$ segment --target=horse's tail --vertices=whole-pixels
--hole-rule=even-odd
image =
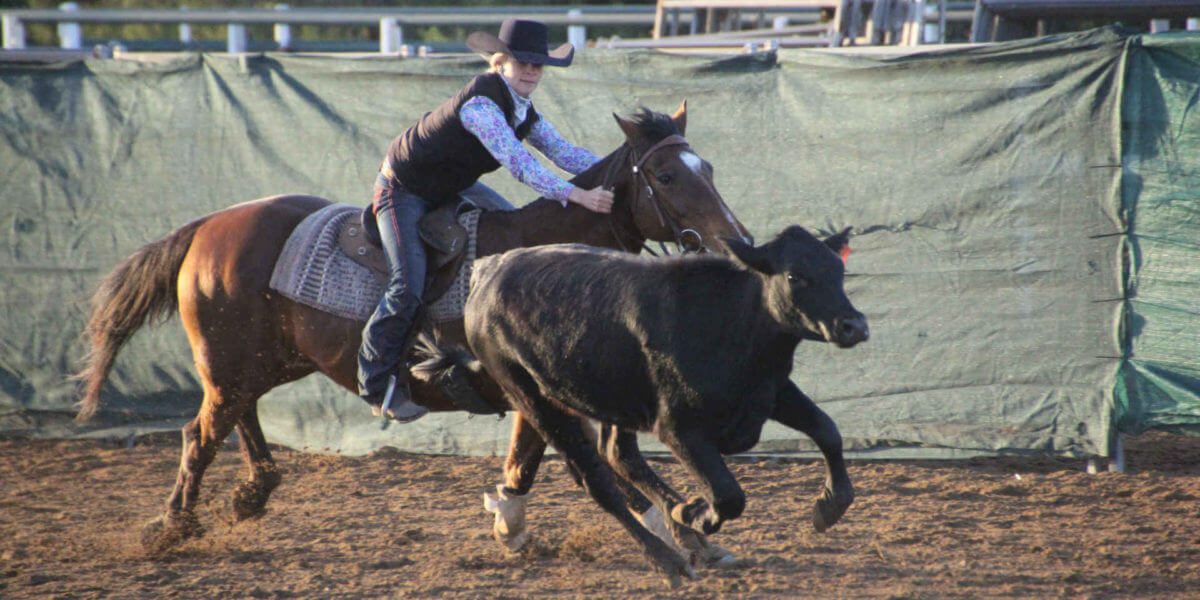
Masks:
[[[423,331],[418,338],[414,351],[422,361],[409,369],[414,378],[435,385],[451,402],[457,409],[476,414],[498,414],[502,416],[510,407],[503,401],[501,393],[484,371],[480,362],[469,350],[457,345],[439,343]],[[495,399],[491,403],[488,398]]]
[[[482,371],[482,366],[470,351],[458,345],[440,344],[425,332],[421,332],[418,336],[414,349],[421,361],[410,368],[410,374],[418,379],[432,383],[450,375],[455,367],[466,368],[469,372],[477,374]]]
[[[208,219],[199,219],[180,228],[163,238],[142,247],[124,260],[105,277],[92,296],[89,322],[85,331],[91,343],[83,370],[75,377],[83,382],[85,392],[78,405],[77,421],[84,421],[94,416],[100,405],[100,393],[121,347],[139,329],[148,323],[162,322],[178,310],[177,285],[179,271],[198,229]]]

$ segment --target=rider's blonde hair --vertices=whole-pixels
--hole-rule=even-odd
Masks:
[[[502,69],[505,62],[507,62],[509,55],[501,52],[497,52],[492,54],[488,59],[490,70],[498,72]]]

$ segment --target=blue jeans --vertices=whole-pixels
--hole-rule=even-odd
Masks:
[[[510,211],[515,210],[515,206],[489,187],[479,182],[477,182],[461,192],[460,195],[464,198],[470,201],[478,207],[484,210],[503,211]]]
[[[421,217],[433,207],[426,200],[397,186],[382,174],[377,177],[373,197],[373,204],[382,244],[389,268],[389,283],[382,298],[364,328],[358,359],[358,388],[360,396],[376,405],[381,404],[387,389],[389,375],[396,374],[398,381],[404,382],[408,369],[398,369],[404,360],[404,349],[423,296],[427,267],[425,247],[419,236],[418,223]],[[460,194],[484,210],[514,210],[513,205],[486,185],[477,182]]]
[[[412,327],[423,296],[427,263],[425,249],[418,233],[418,221],[431,207],[426,200],[401,188],[394,187],[390,179],[381,175],[376,180],[373,203],[382,244],[389,268],[389,281],[384,294],[364,329],[358,359],[358,394],[374,404],[381,404],[387,389],[389,375],[396,374],[399,381],[405,381],[407,369],[398,369],[404,359],[405,343]]]

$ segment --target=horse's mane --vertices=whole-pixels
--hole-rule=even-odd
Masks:
[[[676,123],[668,114],[654,112],[645,107],[641,107],[640,112],[630,116],[630,120],[637,125],[650,143],[655,143],[671,135],[682,135]]]
[[[670,115],[653,111],[643,106],[639,112],[630,115],[626,118],[638,127],[648,145],[651,145],[671,135],[681,135],[679,128]],[[573,184],[588,189],[601,185],[613,161],[623,160],[630,149],[627,141],[607,155],[587,170],[569,180]]]

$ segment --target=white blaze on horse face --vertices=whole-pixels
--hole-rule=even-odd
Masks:
[[[693,152],[685,151],[679,154],[679,159],[694,173],[699,176],[703,177],[703,160]],[[719,203],[723,215],[732,229],[738,232],[738,237],[741,237],[744,242],[750,243],[750,240],[741,234],[741,228],[738,227],[736,219],[722,200]],[[714,187],[713,192],[717,194]]]
[[[680,160],[691,170],[696,174],[702,176],[703,160],[697,155],[691,152],[686,151],[679,154]],[[741,229],[738,227],[736,219],[722,200],[720,206],[723,215],[733,230],[738,232],[738,237],[742,237],[742,241],[749,243],[751,241],[741,234]]]
[[[699,156],[691,152],[683,152],[679,154],[680,160],[693,172],[699,176],[701,173],[703,162]]]

